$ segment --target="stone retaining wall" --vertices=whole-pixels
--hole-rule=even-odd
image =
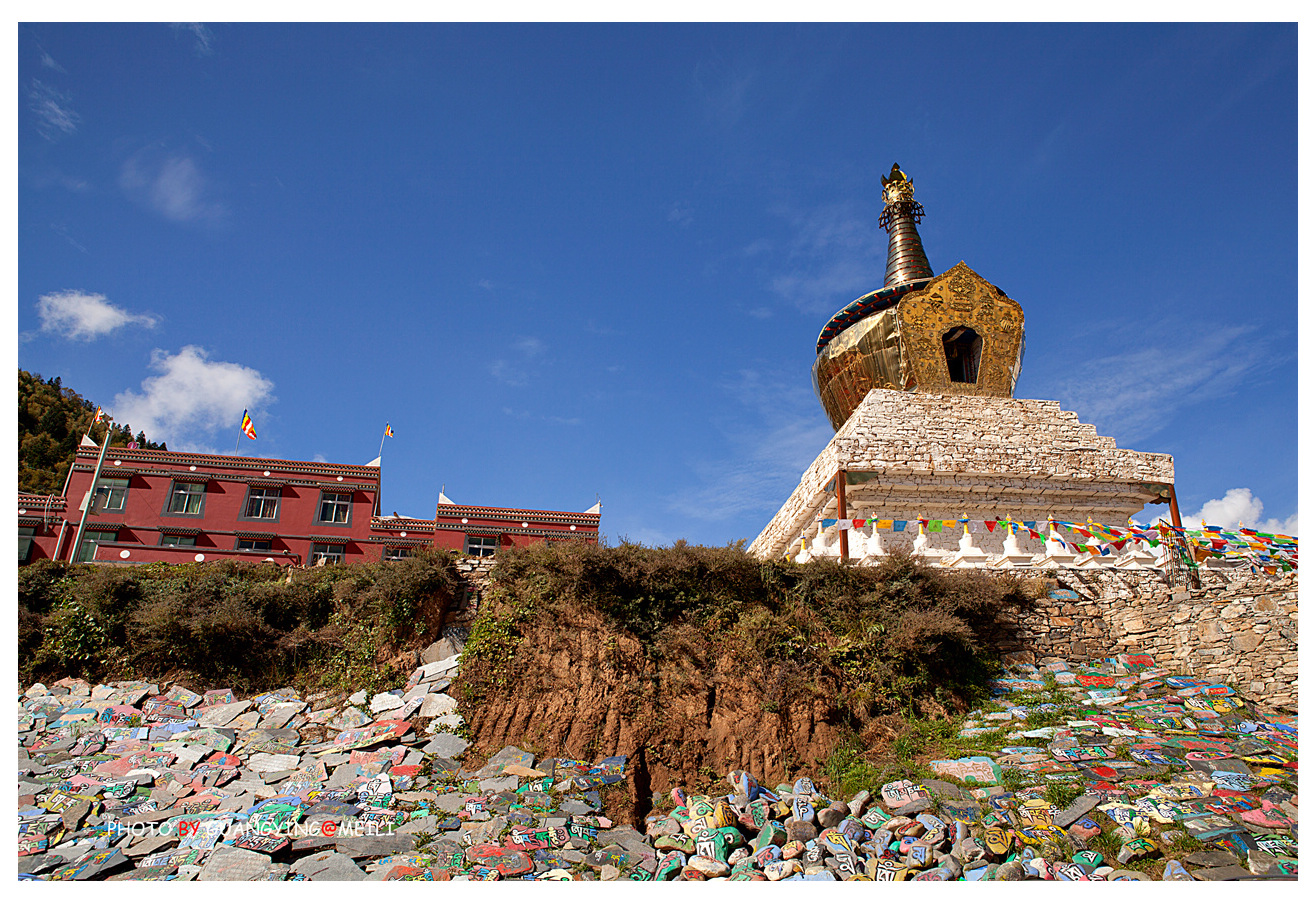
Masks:
[[[1028,607],[1005,611],[1006,628],[990,639],[1002,652],[1016,654],[1032,664],[1050,656],[1075,661],[1138,652],[1152,655],[1158,665],[1175,667],[1190,675],[1232,685],[1251,699],[1271,707],[1296,712],[1298,703],[1298,588],[1296,572],[1274,576],[1205,571],[1200,574],[1201,588],[1171,587],[1165,575],[1157,571],[1061,570],[1057,571],[1014,571],[1015,575],[1041,577],[1051,591]],[[1055,588],[1078,594],[1078,600],[1053,597]]]

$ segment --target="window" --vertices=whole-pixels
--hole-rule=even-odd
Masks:
[[[124,510],[129,478],[103,478],[98,481],[95,495],[93,501],[93,511],[120,511]]]
[[[29,526],[20,526],[18,532],[18,562],[23,563],[27,562],[30,556],[32,546],[35,533],[35,527]]]
[[[410,547],[395,547],[385,546],[383,560],[401,560],[412,556],[414,550]]]
[[[350,511],[350,494],[325,492],[321,496],[319,508],[319,521],[325,523],[348,524]]]
[[[166,512],[172,514],[198,515],[202,513],[202,505],[205,489],[204,483],[176,482],[173,486]]]
[[[245,551],[269,552],[272,548],[272,544],[271,540],[261,539],[254,539],[238,537],[236,544],[235,549]]]
[[[164,534],[161,538],[160,546],[193,547],[196,545],[196,536],[190,536]]]
[[[498,536],[487,535],[483,536],[475,535],[466,535],[466,554],[470,556],[490,556],[495,553],[498,543]]]
[[[340,544],[313,543],[311,550],[311,564],[328,563],[341,563],[344,558],[344,545]]]
[[[247,501],[244,511],[244,517],[249,518],[274,520],[278,518],[279,502],[282,491],[278,488],[267,488],[251,487],[248,491]]]
[[[943,335],[943,343],[951,382],[976,384],[982,349],[982,339],[973,329],[961,326],[952,329]]]
[[[117,537],[117,531],[85,531],[76,558],[77,562],[90,562],[95,556],[95,551],[98,544],[113,543]]]

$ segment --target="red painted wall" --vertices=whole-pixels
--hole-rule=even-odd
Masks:
[[[201,554],[206,559],[262,560],[270,556],[280,563],[311,564],[313,542],[342,544],[344,562],[381,559],[390,549],[441,548],[467,553],[469,536],[493,536],[499,548],[570,538],[597,543],[599,514],[450,505],[438,505],[435,520],[373,516],[377,506],[379,470],[374,467],[114,448],[107,452],[100,479],[129,479],[121,509],[106,508],[103,496],[86,519],[86,532],[115,531],[114,541],[99,543],[93,560],[110,563],[186,562]],[[72,559],[82,500],[90,488],[99,448],[80,447],[61,499],[19,494],[19,526],[35,530],[25,564],[44,558]],[[275,519],[245,517],[250,487],[279,485],[278,513]],[[320,501],[325,490],[346,489],[350,511],[347,524],[319,522]],[[200,514],[175,513],[167,509],[176,483],[189,482],[203,486]],[[272,544],[268,551],[236,550],[236,542],[243,533],[260,535]],[[193,546],[163,546],[163,535],[193,535]]]

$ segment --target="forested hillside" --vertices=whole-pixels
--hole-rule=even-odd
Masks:
[[[82,435],[89,434],[98,443],[105,437],[106,423],[98,424],[89,431],[89,424],[97,405],[62,385],[59,377],[44,381],[40,375],[18,369],[18,466],[18,491],[40,494],[57,494],[62,491],[65,479]],[[134,440],[143,448],[165,450],[164,443],[152,443],[141,431],[134,437],[130,424],[114,425],[110,446],[123,446]]]

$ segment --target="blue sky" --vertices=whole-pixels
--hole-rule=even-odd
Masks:
[[[898,160],[928,211],[920,229],[934,272],[964,261],[1023,305],[1028,346],[1016,396],[1057,399],[1125,447],[1174,454],[1181,510],[1225,522],[1297,529],[1297,28],[1293,25],[19,25],[17,32],[17,365],[64,382],[170,448],[232,453],[243,408],[250,408],[260,438],[240,441],[243,454],[363,464],[376,456],[386,420],[397,435],[384,444],[383,509],[430,517],[441,486],[458,503],[582,510],[603,498],[602,531],[613,541],[723,543],[756,536],[833,434],[809,384],[816,335],[834,311],[882,283],[885,261],[879,178]]]

